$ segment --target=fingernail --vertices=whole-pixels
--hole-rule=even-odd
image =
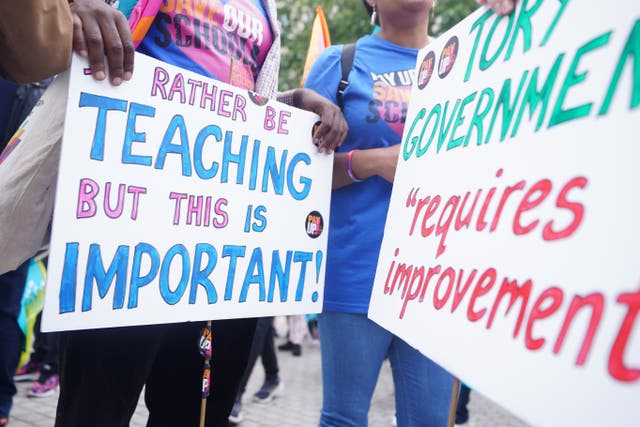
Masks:
[[[104,71],[98,71],[94,73],[94,77],[96,80],[100,80],[100,81],[105,79],[105,75]]]
[[[114,77],[112,80],[112,84],[116,86],[120,85],[122,81],[123,80],[119,77]]]
[[[87,50],[82,50],[78,51],[78,54],[83,57],[87,57],[88,55],[88,54]]]
[[[132,77],[132,72],[125,72],[123,76],[123,79],[126,81],[130,80]]]

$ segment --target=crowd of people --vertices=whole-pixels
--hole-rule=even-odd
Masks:
[[[354,59],[340,106],[336,95],[341,78],[341,46],[328,47],[316,61],[303,88],[278,93],[277,80],[281,51],[275,1],[271,0],[249,0],[236,2],[241,11],[260,24],[260,37],[247,38],[243,45],[252,61],[235,61],[231,53],[202,48],[196,56],[189,53],[197,47],[166,38],[162,28],[179,18],[180,10],[161,0],[106,2],[102,0],[29,0],[16,7],[5,1],[0,8],[0,76],[14,83],[33,83],[48,78],[68,67],[72,50],[87,58],[94,78],[120,85],[134,74],[134,52],[139,51],[155,58],[319,114],[322,122],[312,137],[319,151],[334,154],[330,227],[323,312],[318,318],[322,357],[323,399],[319,426],[366,426],[369,406],[383,360],[388,357],[393,370],[398,426],[444,426],[447,422],[454,377],[399,338],[367,319],[367,312],[403,127],[392,126],[383,119],[365,120],[375,84],[371,76],[414,69],[418,50],[432,42],[427,31],[435,0],[362,0],[378,32],[356,40]],[[63,332],[56,337],[58,369],[36,355],[23,370],[44,375],[35,381],[59,392],[55,425],[59,427],[87,425],[111,427],[128,425],[143,389],[149,416],[147,426],[197,426],[200,421],[202,358],[196,345],[205,322],[186,323]],[[281,388],[270,317],[212,321],[214,370],[204,426],[221,427],[240,413],[243,391],[259,354],[265,367],[265,385],[253,397],[270,400]],[[14,377],[23,337],[16,323],[28,260],[23,265],[0,276],[0,427],[8,426],[12,397],[15,393]],[[300,319],[291,318],[288,341],[281,348],[300,356]],[[476,0],[502,14],[512,12],[514,0]],[[224,27],[223,14],[209,14],[209,27]],[[5,107],[13,103],[17,91],[0,101]],[[363,214],[374,227],[358,227]],[[398,83],[398,91],[410,91],[410,85]],[[230,70],[252,78],[235,79]],[[133,19],[139,16],[151,17],[153,22]],[[408,396],[422,396],[419,404]]]

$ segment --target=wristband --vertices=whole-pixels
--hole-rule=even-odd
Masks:
[[[357,178],[352,169],[351,162],[352,157],[356,150],[355,148],[354,150],[352,150],[347,153],[345,161],[346,171],[351,180],[355,182],[361,182],[364,180]]]

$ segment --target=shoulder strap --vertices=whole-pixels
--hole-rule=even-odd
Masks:
[[[337,94],[337,99],[338,105],[342,111],[345,105],[344,104],[342,96],[345,90],[349,83],[348,81],[348,77],[352,67],[354,58],[355,50],[355,43],[351,43],[344,45],[341,56],[341,69],[342,75],[341,80],[338,87]]]

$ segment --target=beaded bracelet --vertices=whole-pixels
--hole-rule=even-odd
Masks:
[[[356,150],[356,149],[349,151],[346,156],[345,163],[347,173],[351,180],[355,182],[362,182],[363,180],[356,177],[355,173],[352,169],[351,162],[352,157]]]

